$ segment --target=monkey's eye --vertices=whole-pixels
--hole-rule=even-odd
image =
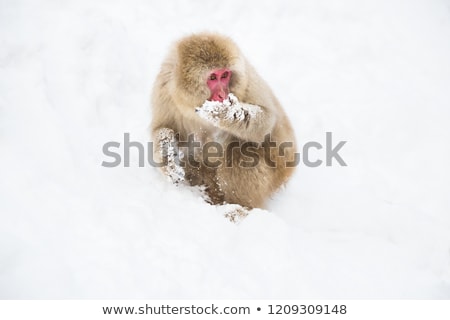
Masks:
[[[216,80],[217,78],[215,74],[211,74],[210,76],[210,80]]]
[[[224,72],[221,77],[223,79],[227,78],[229,74],[228,72]]]

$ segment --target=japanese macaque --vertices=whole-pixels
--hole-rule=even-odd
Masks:
[[[295,140],[292,127],[280,104],[266,83],[257,73],[232,40],[222,35],[207,33],[202,33],[186,37],[176,42],[163,63],[154,85],[152,99],[152,133],[154,145],[154,158],[163,163],[162,170],[175,184],[184,183],[201,186],[206,194],[206,200],[213,204],[237,204],[245,208],[263,208],[267,199],[287,181],[292,174],[295,166]]]

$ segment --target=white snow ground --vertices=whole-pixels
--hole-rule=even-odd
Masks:
[[[449,198],[450,164],[450,3],[442,0],[394,1],[145,1],[0,1],[0,298],[450,298],[450,203]],[[197,194],[169,185],[153,167],[138,168],[136,153],[132,156],[132,168],[102,168],[102,145],[108,141],[123,141],[123,132],[130,132],[132,140],[147,142],[150,116],[149,97],[152,84],[170,42],[184,35],[203,30],[219,31],[232,36],[263,77],[268,81],[291,117],[300,144],[313,140],[325,143],[325,132],[332,131],[334,140],[348,140],[341,153],[348,166],[309,168],[301,165],[291,183],[270,202],[269,211],[251,215],[239,225],[230,224],[217,209],[202,202]]]

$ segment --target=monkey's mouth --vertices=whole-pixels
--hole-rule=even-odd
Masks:
[[[223,89],[219,91],[217,91],[212,93],[211,96],[208,100],[211,101],[215,101],[222,102],[228,97],[229,93],[227,89]]]

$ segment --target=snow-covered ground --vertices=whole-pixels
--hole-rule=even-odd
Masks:
[[[0,0],[0,298],[450,298],[450,148],[450,3],[444,0],[348,1],[159,1],[137,0],[109,1],[31,1]],[[104,142],[122,140],[126,131],[134,141],[148,142],[150,89],[171,41],[187,34],[204,30],[219,31],[232,37],[263,77],[267,80],[291,117],[300,146],[309,141],[325,142],[325,132],[333,132],[333,139],[347,141],[340,154],[349,166],[309,168],[301,164],[288,186],[273,198],[267,211],[256,212],[237,225],[230,223],[216,207],[205,204],[195,192],[171,185],[152,167],[139,168],[137,153],[133,154],[131,168],[102,168]]]

